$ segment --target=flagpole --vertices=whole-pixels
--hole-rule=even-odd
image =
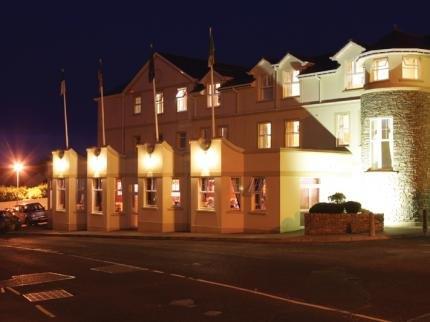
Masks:
[[[214,99],[215,92],[214,79],[214,73],[213,66],[212,64],[210,69],[211,85],[212,90],[211,95],[211,101],[212,119],[212,138],[215,138],[216,135],[215,130],[215,118]]]
[[[105,124],[104,102],[104,94],[103,81],[102,76],[103,78],[102,71],[102,61],[103,60],[99,59],[99,65],[100,63],[99,70],[99,84],[101,108],[101,113],[102,133],[102,146],[105,146],[106,144]]]
[[[212,27],[210,27],[209,30],[209,37],[210,35],[209,44],[209,59],[208,63],[210,68],[211,90],[209,91],[211,96],[211,101],[212,133],[212,138],[215,138],[216,134],[215,127],[215,113],[214,98],[216,90],[214,84],[214,68],[213,68],[215,61],[215,51],[213,38],[212,31]]]
[[[152,80],[153,89],[154,107],[155,127],[156,139],[157,144],[159,140],[159,136],[158,119],[157,107],[156,96],[156,87],[155,78],[154,76]]]
[[[65,82],[64,85],[63,102],[64,109],[64,113],[65,129],[65,134],[66,148],[67,150],[69,149],[69,145],[68,128],[67,110],[66,95],[65,86]]]
[[[151,50],[151,56],[149,61],[148,76],[150,82],[152,82],[153,94],[154,109],[154,113],[155,131],[156,143],[158,143],[159,139],[158,117],[157,109],[156,94],[155,70],[155,66],[154,57],[155,54],[153,45],[151,42],[150,46]]]

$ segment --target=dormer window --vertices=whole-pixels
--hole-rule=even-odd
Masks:
[[[216,107],[220,105],[220,98],[218,88],[220,87],[220,83],[215,83],[214,85],[210,84],[207,85],[207,107],[210,108],[212,107],[212,99],[213,101],[214,107]],[[214,92],[214,88],[215,86],[215,90]]]
[[[299,72],[299,70],[292,70],[290,71],[283,71],[282,75],[283,81],[283,98],[289,97],[300,96],[300,83],[298,78]]]
[[[411,56],[404,56],[402,60],[402,78],[405,79],[409,79],[416,80],[420,78],[420,59],[419,57]]]
[[[354,89],[363,87],[364,83],[364,72],[363,63],[361,62],[359,63],[353,60],[346,63],[346,89]]]
[[[187,88],[178,88],[177,91],[176,98],[177,108],[177,112],[180,112],[187,111]]]
[[[273,100],[273,76],[274,75],[270,74],[268,75],[264,75],[259,78],[259,91],[258,98],[260,101],[267,100]]]
[[[389,78],[389,65],[388,58],[387,57],[383,58],[376,59],[372,62],[371,73],[371,81],[375,81],[388,80]]]

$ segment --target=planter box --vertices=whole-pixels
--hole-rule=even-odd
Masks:
[[[305,235],[316,235],[337,234],[360,233],[369,233],[369,214],[357,214],[343,213],[337,214],[315,213],[311,214],[307,213],[304,215],[305,219]],[[383,214],[375,214],[375,232],[383,232],[384,226],[384,221]]]

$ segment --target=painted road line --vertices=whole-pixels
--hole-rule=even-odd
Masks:
[[[51,318],[55,318],[56,316],[52,313],[43,307],[44,306],[39,305],[35,305],[36,308],[41,312],[47,316]]]
[[[309,303],[302,301],[283,297],[259,291],[249,289],[227,284],[223,283],[215,282],[203,279],[195,279],[195,281],[211,285],[227,288],[246,293],[262,296],[268,298],[277,300],[289,303],[321,310],[337,313],[354,317],[364,319],[371,321],[382,322],[389,322],[391,321],[375,317],[361,314],[326,306]]]
[[[62,255],[63,253],[53,250],[48,249],[36,248],[25,247],[21,246],[5,245],[0,245],[0,247],[9,248],[11,248],[23,250],[34,251],[38,252],[55,254]]]
[[[0,291],[1,293],[5,293],[5,289],[2,287],[1,286]]]
[[[171,273],[168,275],[175,277],[182,278],[186,278],[186,276],[178,274]]]
[[[159,274],[164,274],[164,272],[159,270],[150,270],[153,272]]]
[[[11,287],[6,287],[7,290],[11,292],[12,292],[17,295],[21,295],[22,294],[13,288]]]

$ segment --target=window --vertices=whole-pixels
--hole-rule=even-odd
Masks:
[[[185,88],[179,88],[177,91],[176,97],[177,107],[177,112],[180,112],[187,111],[187,89]]]
[[[226,126],[219,126],[218,129],[218,137],[222,137],[223,138],[228,139],[228,127]]]
[[[163,93],[161,92],[157,93],[156,92],[155,101],[157,114],[162,114],[164,111],[164,102]]]
[[[118,213],[123,212],[123,195],[122,180],[117,178],[115,181],[115,212]]]
[[[234,177],[233,176],[230,180],[230,193],[229,191],[230,199],[229,197],[230,205],[229,203],[230,209],[241,209],[241,189],[240,178]]]
[[[156,207],[157,205],[157,195],[156,182],[156,178],[146,178],[145,181],[145,192],[144,205],[147,207]]]
[[[86,190],[86,179],[84,178],[78,178],[77,181],[76,200],[76,210],[79,211],[85,211]]]
[[[252,209],[255,210],[266,210],[267,189],[266,186],[266,178],[264,177],[253,177],[251,183],[250,188],[252,195]]]
[[[172,179],[171,194],[172,202],[172,206],[175,207],[180,207],[181,205],[181,201],[180,184],[180,180],[178,179]]]
[[[176,144],[179,149],[186,149],[187,140],[187,136],[186,132],[178,132],[177,135],[176,142],[177,140]]]
[[[53,192],[52,183],[52,179],[49,179],[48,182],[48,189],[49,193],[48,204],[48,209],[52,209],[53,207],[52,202],[53,204]]]
[[[419,79],[420,77],[420,59],[419,57],[409,56],[405,56],[402,60],[402,78],[405,79]]]
[[[266,122],[264,123],[259,123],[258,126],[258,148],[260,149],[267,148],[271,148],[271,124],[270,122]]]
[[[349,113],[338,113],[340,114],[336,114],[336,145],[339,146],[346,146],[350,144],[350,117]]]
[[[299,147],[300,145],[300,121],[286,121],[285,124],[285,146],[288,147]]]
[[[212,107],[212,99],[213,97],[214,107],[216,107],[220,105],[220,95],[218,89],[220,87],[220,83],[215,83],[214,85],[210,84],[207,85],[207,106],[208,108]],[[215,87],[215,94],[213,88],[213,87]]]
[[[388,58],[381,58],[379,59],[375,59],[372,63],[371,80],[374,81],[387,80],[389,77],[389,65]]]
[[[92,212],[95,213],[102,213],[103,209],[103,195],[102,197],[103,191],[103,182],[101,178],[94,178],[92,184]]]
[[[210,210],[214,210],[215,208],[215,179],[213,178],[200,178],[199,193],[200,196],[199,201],[199,209]]]
[[[141,113],[142,103],[142,98],[139,96],[138,96],[134,98],[134,101],[133,114],[139,114]]]
[[[272,100],[273,98],[273,75],[271,74],[269,75],[264,75],[259,78],[259,90],[258,99],[261,100]]]
[[[300,178],[300,211],[307,211],[315,204],[319,202],[320,186],[320,178]]]
[[[210,138],[211,136],[210,128],[206,127],[204,127],[200,129],[200,138],[206,139],[206,140]]]
[[[393,122],[392,118],[387,117],[381,118],[374,118],[370,120],[370,149],[371,169],[392,169],[393,145]]]
[[[346,63],[346,89],[354,89],[363,87],[364,83],[364,79],[365,75],[364,70],[363,63],[361,60],[358,64],[357,62],[353,60]]]
[[[132,211],[133,213],[137,213],[138,211],[138,193],[139,189],[138,188],[138,184],[134,183],[136,184],[132,184],[131,189],[132,187]]]
[[[61,178],[63,179],[57,179],[57,197],[56,210],[59,211],[64,211],[66,208],[66,190],[65,179]]]
[[[290,97],[299,96],[300,94],[300,83],[298,78],[299,72],[299,70],[293,70],[289,71],[283,71],[282,76],[283,74],[283,98]]]

